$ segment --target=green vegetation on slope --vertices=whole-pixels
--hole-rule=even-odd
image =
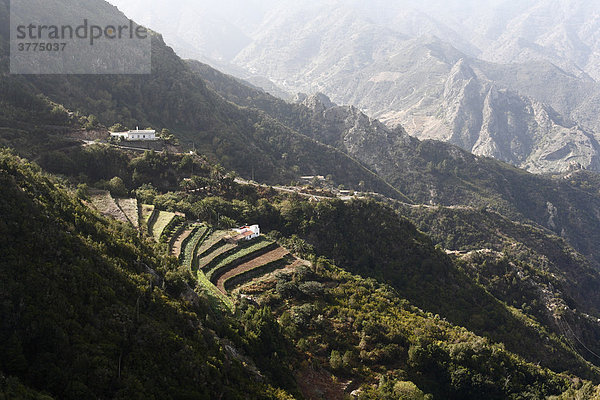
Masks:
[[[16,88],[17,97],[6,97],[7,122],[0,127],[13,128],[19,112],[26,115],[29,108],[45,109],[35,105],[21,104],[19,97],[23,93],[35,100],[42,96],[77,113],[77,118],[72,122],[64,112],[56,112],[60,121],[54,125],[81,125],[91,129],[121,123],[127,126],[152,126],[159,130],[167,128],[177,135],[181,142],[191,147],[192,141],[198,150],[210,158],[247,178],[280,183],[288,183],[302,175],[319,174],[331,174],[338,184],[350,185],[363,180],[368,188],[393,196],[401,196],[398,192],[358,162],[336,149],[314,141],[260,112],[239,107],[225,100],[211,90],[163,41],[159,35],[152,35],[152,73],[148,75],[97,75],[93,76],[57,75],[51,81],[42,76],[13,76],[8,73],[8,37],[0,30],[0,51],[0,84]],[[90,19],[95,13],[110,13],[103,1],[93,0],[82,5],[74,4],[70,7],[85,6]],[[7,134],[6,143],[17,148],[27,150],[27,145],[19,146],[17,142],[26,138]],[[0,0],[0,6],[7,7],[8,0]],[[43,119],[49,119],[48,112],[43,112]],[[54,14],[57,10],[48,9],[48,15]],[[116,8],[111,12],[121,16]],[[32,151],[25,155],[34,155]]]
[[[160,194],[146,187],[137,193],[160,206],[175,204],[183,210],[240,221],[259,221],[264,229],[277,230],[292,238],[280,240],[290,249],[305,254],[325,254],[354,271],[393,284],[394,289],[345,273],[320,259],[311,271],[300,268],[289,278],[282,278],[264,297],[281,322],[273,321],[270,311],[243,307],[234,319],[219,314],[208,297],[190,295],[189,290],[198,282],[176,266],[174,259],[160,257],[124,225],[107,221],[89,211],[42,175],[12,156],[3,156],[3,187],[15,188],[2,194],[0,206],[9,218],[0,225],[2,231],[19,225],[16,238],[5,244],[8,257],[2,267],[3,284],[18,285],[3,292],[23,294],[8,302],[2,332],[20,332],[3,338],[1,371],[22,380],[26,385],[63,398],[77,398],[83,394],[130,397],[134,387],[137,393],[176,397],[180,390],[205,390],[200,399],[224,391],[228,398],[274,396],[275,391],[253,381],[254,373],[242,366],[255,364],[270,381],[295,391],[289,372],[293,368],[300,384],[310,364],[343,378],[349,376],[366,385],[363,395],[378,399],[414,381],[418,388],[439,398],[520,398],[558,395],[571,387],[568,379],[542,367],[594,378],[593,371],[534,322],[504,306],[475,284],[408,222],[388,207],[372,201],[329,201],[313,204],[293,196],[274,196],[232,187],[233,193],[246,193],[241,198],[216,198],[202,192]],[[49,320],[49,333],[29,338],[22,324]],[[84,385],[66,393],[58,369]],[[188,359],[160,333],[193,350]],[[15,317],[20,299],[36,317]],[[202,382],[207,365],[217,365],[209,385]],[[231,341],[248,359],[221,349]],[[164,381],[155,381],[153,371],[164,370],[173,371]],[[39,247],[39,262],[28,256],[32,243]],[[78,360],[93,347],[97,358]],[[439,318],[413,308],[410,303],[437,314]],[[213,284],[199,280],[199,293]],[[102,376],[96,362],[101,362],[108,374]],[[190,299],[186,306],[172,295]],[[541,361],[541,368],[521,359]],[[478,337],[457,325],[462,325],[484,337]],[[146,337],[151,326],[157,336]],[[43,354],[56,355],[50,363]],[[297,344],[293,351],[287,345],[291,341]],[[57,300],[47,305],[47,296]],[[296,232],[308,242],[292,236]],[[159,289],[164,279],[166,292]],[[222,295],[213,291],[215,301]],[[191,377],[188,370],[200,371]],[[205,327],[218,333],[214,337]],[[57,232],[47,235],[49,227]],[[39,370],[49,364],[53,369]]]
[[[413,388],[414,393],[424,392],[433,394],[435,399],[537,399],[560,394],[570,386],[569,378],[524,361],[509,352],[502,346],[448,323],[437,315],[426,313],[412,306],[391,288],[340,270],[323,258],[315,262],[313,269],[301,268],[292,273],[279,274],[263,292],[248,288],[247,293],[257,297],[263,306],[269,306],[276,313],[285,335],[296,344],[299,362],[296,368],[302,378],[309,371],[325,370],[323,379],[304,384],[317,386],[328,380],[327,387],[335,387],[335,381],[351,381],[354,388],[362,386],[363,391],[359,399],[389,399],[404,398],[393,392],[403,386],[398,383],[412,381],[420,390]],[[327,389],[319,386],[316,391]]]
[[[162,211],[158,211],[156,218],[149,224],[149,231],[158,243],[164,230],[171,221],[175,218],[175,214],[170,212]]]
[[[283,232],[287,234],[297,233],[313,246],[316,253],[328,257],[352,272],[391,284],[401,296],[420,308],[443,316],[453,323],[459,325],[499,343],[504,343],[507,349],[521,355],[531,361],[537,361],[558,372],[567,370],[589,377],[597,377],[597,373],[563,342],[541,325],[508,307],[476,283],[456,266],[449,257],[439,250],[407,220],[398,216],[391,208],[385,207],[373,201],[361,201],[343,202],[339,201],[323,202],[313,205],[297,201],[286,201],[281,206],[282,215],[286,220]]]
[[[486,158],[477,157],[457,147],[437,141],[420,141],[410,137],[400,128],[391,130],[381,126],[376,130],[364,115],[362,126],[353,109],[339,109],[337,113],[353,119],[349,126],[344,118],[328,118],[321,112],[299,104],[290,104],[278,99],[198,62],[189,61],[191,69],[204,79],[210,87],[229,100],[237,104],[258,109],[299,132],[321,142],[340,149],[370,168],[417,204],[437,204],[449,206],[465,205],[477,208],[486,208],[496,211],[509,218],[542,226],[565,238],[574,247],[597,267],[600,265],[600,256],[596,245],[600,239],[600,215],[594,211],[600,208],[600,179],[598,174],[585,171],[579,171],[553,177],[534,175],[504,163]]]
[[[600,332],[597,322],[599,299],[600,274],[563,239],[556,236],[550,231],[532,225],[513,222],[494,212],[464,208],[428,207],[405,207],[400,211],[414,222],[436,242],[449,249],[459,251],[456,255],[460,269],[484,287],[497,298],[531,316],[557,334],[562,335],[567,342],[589,361],[598,364]]]
[[[230,320],[215,320],[203,299],[196,296],[195,306],[176,299],[185,287],[185,273],[178,271],[173,259],[158,256],[151,247],[140,241],[134,231],[121,224],[109,221],[92,212],[46,177],[35,167],[3,152],[0,157],[0,215],[1,254],[0,267],[1,302],[0,339],[0,369],[3,374],[17,377],[28,386],[62,399],[101,398],[218,398],[275,398],[276,390],[258,382],[239,356],[222,351],[222,339],[205,328],[205,324],[215,331],[227,334],[240,351],[253,350],[257,337],[245,337],[242,329],[236,328],[241,335],[232,333]],[[279,365],[276,374],[284,378],[285,372]],[[164,280],[166,291],[161,288]],[[271,374],[267,368],[263,373]]]

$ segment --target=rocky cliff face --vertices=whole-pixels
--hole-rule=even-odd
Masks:
[[[337,106],[328,97],[321,93],[310,96],[300,96],[301,104],[307,107],[312,113],[313,125],[325,128],[313,133],[313,137],[322,142],[340,149],[369,167],[383,176],[388,176],[397,172],[398,168],[404,166],[400,161],[401,154],[404,154],[404,150],[413,148],[417,145],[418,141],[408,135],[401,125],[391,129],[377,120],[369,117],[354,106]]]
[[[421,41],[413,41],[404,47],[409,55],[396,56],[393,60],[396,71],[376,72],[379,66],[373,66],[367,70],[373,74],[370,79],[354,85],[355,91],[347,96],[341,96],[345,103],[357,103],[366,110],[381,110],[376,112],[389,127],[397,127],[420,139],[433,139],[445,141],[459,146],[477,155],[493,157],[527,169],[532,172],[563,172],[576,165],[595,170],[600,170],[599,152],[600,146],[591,132],[560,114],[549,105],[498,84],[487,78],[483,71],[488,64],[475,62],[465,57],[450,47],[434,39],[429,39],[424,47]],[[305,105],[319,112],[332,108],[328,98],[323,106],[322,95],[307,98]],[[339,76],[327,89],[331,90],[349,88],[355,80],[346,80],[346,85]],[[362,129],[354,129],[354,135],[373,133]],[[318,96],[321,100],[318,108],[314,103]],[[400,68],[405,68],[405,73],[396,72]]]
[[[376,24],[351,11],[345,11],[329,6],[332,10],[328,14],[314,8],[304,21],[292,12],[277,15],[281,18],[268,25],[234,60],[237,64],[259,74],[264,74],[289,91],[324,92],[338,104],[351,104],[391,127],[402,125],[410,135],[423,139],[436,139],[450,142],[478,155],[491,156],[535,172],[560,172],[577,165],[599,171],[597,134],[600,130],[598,107],[600,86],[583,72],[576,75],[547,62],[507,65],[476,60],[432,35],[411,39],[391,29],[385,24]],[[285,25],[285,39],[274,39]],[[309,25],[317,30],[317,36],[307,35]],[[303,56],[290,58],[291,53]]]
[[[581,165],[594,170],[600,169],[598,157],[600,147],[594,137],[575,123],[567,120],[550,107],[530,97],[520,95],[513,91],[498,87],[495,83],[478,76],[463,58],[452,67],[445,83],[438,107],[430,124],[419,127],[414,126],[413,134],[419,137],[443,140],[457,145],[478,155],[493,157],[527,169],[532,172],[564,171],[573,165]],[[435,120],[442,120],[442,126],[436,126]]]
[[[201,27],[179,23],[185,20],[176,14],[173,26],[185,27],[186,37],[211,37],[202,27],[208,27],[225,41],[208,40],[218,51],[198,40],[191,44],[179,37],[182,29],[167,36],[184,53],[194,55],[188,48],[195,45],[197,52],[224,61],[218,66],[240,77],[261,76],[269,78],[251,82],[280,95],[277,85],[290,93],[326,93],[335,103],[352,105],[391,127],[401,125],[413,136],[448,141],[476,154],[493,156],[534,172],[552,172],[565,170],[575,163],[599,171],[596,140],[600,138],[600,85],[593,79],[598,77],[599,5],[587,0],[529,0],[516,3],[503,0],[473,1],[422,0],[419,4],[406,0],[374,0],[366,4],[357,0],[309,1],[294,4],[291,0],[262,2],[260,7],[251,2],[232,10],[228,0],[218,7],[188,5],[189,16],[203,10]],[[147,21],[160,25],[166,18],[155,18]],[[222,12],[226,10],[231,15],[224,24]],[[157,0],[153,0],[152,10],[161,10]],[[141,14],[131,1],[130,10]],[[243,39],[226,42],[230,37]]]

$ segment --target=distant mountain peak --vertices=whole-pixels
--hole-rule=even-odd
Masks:
[[[476,75],[466,59],[464,58],[465,57],[461,58],[455,63],[450,72],[450,76],[457,77],[464,79],[470,79],[476,77]]]
[[[306,98],[300,102],[310,109],[316,112],[322,112],[336,106],[330,99],[329,97],[322,93],[318,92]]]

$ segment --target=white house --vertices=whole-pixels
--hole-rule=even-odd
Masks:
[[[236,243],[240,241],[248,241],[255,238],[260,236],[260,230],[259,225],[254,225],[250,226],[243,226],[232,230],[237,233],[235,236],[228,238],[229,241]]]
[[[156,134],[156,130],[141,130],[137,129],[135,130],[130,130],[126,132],[110,132],[111,138],[122,138],[123,140],[134,141],[153,141],[157,140]]]

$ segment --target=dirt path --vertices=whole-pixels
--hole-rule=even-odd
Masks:
[[[303,197],[312,198],[319,200],[331,200],[337,197],[330,197],[301,192],[302,188],[296,187],[271,186],[256,183],[245,180],[240,178],[236,178],[235,181],[236,183],[258,187],[267,188],[271,188],[277,191],[281,192],[290,193],[294,193],[299,195]]]
[[[285,248],[279,247],[277,249],[273,250],[242,264],[231,270],[222,275],[217,281],[216,286],[222,293],[227,294],[224,285],[227,279],[236,276],[265,264],[275,261],[284,257],[290,253]]]
[[[191,234],[195,227],[194,226],[190,226],[182,232],[173,244],[173,246],[170,253],[176,257],[179,257],[181,253],[183,241]]]

